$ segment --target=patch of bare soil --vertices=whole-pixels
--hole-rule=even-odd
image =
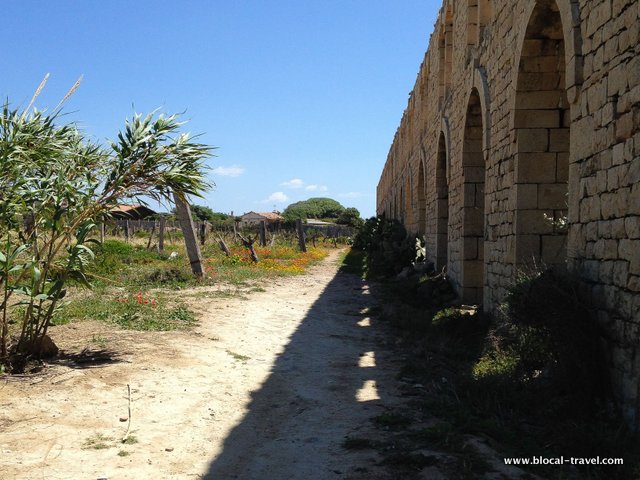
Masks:
[[[384,332],[365,313],[374,301],[365,282],[351,275],[337,274],[337,252],[305,275],[278,279],[263,292],[253,292],[247,297],[220,298],[203,289],[178,292],[198,312],[199,326],[188,332],[135,332],[119,330],[99,322],[84,322],[52,328],[51,335],[63,354],[37,375],[0,378],[0,479],[185,479],[194,478],[227,479],[287,479],[376,478],[376,453],[347,451],[341,445],[347,435],[368,436],[368,420],[396,401],[395,366],[392,354],[379,349]],[[122,442],[130,422],[130,436]]]

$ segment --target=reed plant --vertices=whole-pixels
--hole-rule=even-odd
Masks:
[[[49,113],[34,109],[32,101],[26,109],[12,109],[8,101],[3,105],[0,117],[0,362],[11,369],[13,356],[39,356],[45,336],[55,312],[60,306],[70,284],[89,285],[85,269],[94,256],[91,235],[97,225],[117,204],[132,201],[142,203],[150,199],[169,204],[174,197],[199,196],[212,185],[206,178],[205,160],[212,155],[212,147],[197,142],[189,134],[180,132],[182,125],[177,115],[163,115],[156,112],[147,115],[135,114],[125,125],[115,141],[102,145],[89,141],[74,124],[64,122],[58,107]],[[10,324],[18,325],[15,341],[10,340]]]

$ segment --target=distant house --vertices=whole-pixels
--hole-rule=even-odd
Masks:
[[[134,205],[120,205],[110,210],[111,216],[116,219],[121,220],[140,220],[145,219],[157,214],[155,211],[143,205],[136,204]]]
[[[259,225],[262,221],[266,221],[267,225],[276,224],[280,222],[284,221],[284,217],[283,217],[277,212],[255,212],[251,211],[241,216],[240,226],[245,227]]]

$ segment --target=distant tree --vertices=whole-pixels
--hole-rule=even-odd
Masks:
[[[282,215],[287,221],[294,221],[298,219],[316,218],[321,219],[337,219],[344,208],[340,203],[333,199],[321,197],[316,197],[294,203],[288,206],[284,211]]]
[[[360,213],[357,209],[353,207],[349,207],[344,209],[337,218],[336,223],[340,224],[347,225],[358,228],[364,224],[364,220],[361,218]]]
[[[202,221],[207,221],[211,223],[213,222],[215,214],[211,208],[206,206],[196,205],[191,205],[191,211],[194,218]]]

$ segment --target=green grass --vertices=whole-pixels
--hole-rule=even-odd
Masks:
[[[87,438],[83,444],[83,449],[90,449],[101,450],[111,448],[112,439],[100,433],[96,433],[96,434],[92,436]]]
[[[364,278],[366,265],[365,263],[366,259],[364,252],[350,247],[341,257],[340,262],[340,271],[357,275]]]
[[[138,440],[136,436],[131,434],[126,437],[126,439],[121,443],[128,445],[138,444]]]
[[[90,320],[96,320],[114,324],[124,329],[150,331],[156,331],[179,330],[188,328],[195,324],[196,320],[192,311],[184,304],[175,302],[165,293],[159,293],[153,296],[138,291],[134,294],[125,292],[114,294],[103,289],[92,294],[82,296],[63,305],[55,314],[54,323],[58,325],[75,321]],[[103,337],[94,337],[93,342],[99,345],[106,343]]]

